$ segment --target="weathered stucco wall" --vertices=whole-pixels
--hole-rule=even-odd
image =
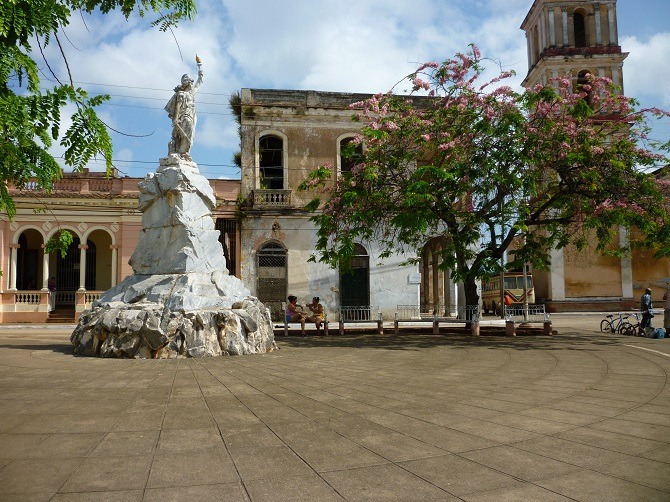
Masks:
[[[319,296],[329,315],[329,319],[336,320],[340,302],[339,272],[326,265],[309,261],[316,238],[316,227],[307,217],[280,217],[269,215],[261,217],[245,217],[241,236],[244,252],[241,268],[241,279],[254,295],[258,294],[257,281],[257,250],[269,242],[280,242],[287,250],[287,294],[296,295],[302,305],[310,301],[312,296]],[[379,264],[379,250],[371,243],[362,243],[369,253],[370,259],[370,305],[378,306],[387,320],[392,320],[398,304],[418,304],[419,285],[409,283],[409,277],[417,272],[416,266],[399,266],[406,258],[402,256],[394,256]]]
[[[623,297],[622,285],[621,264],[618,258],[603,256],[596,251],[594,244],[589,244],[583,251],[577,251],[572,245],[564,249],[565,276],[565,290],[567,298],[592,297]]]

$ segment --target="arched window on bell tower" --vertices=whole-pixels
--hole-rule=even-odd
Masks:
[[[588,39],[587,20],[588,16],[586,12],[580,9],[581,10],[575,10],[573,14],[573,23],[574,43],[575,47],[588,47]]]

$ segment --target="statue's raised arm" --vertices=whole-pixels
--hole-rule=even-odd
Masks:
[[[165,109],[172,120],[173,125],[171,138],[168,148],[168,154],[191,160],[190,153],[190,149],[193,143],[195,128],[197,120],[195,108],[195,94],[202,83],[204,75],[200,58],[196,54],[196,61],[198,68],[198,80],[194,82],[193,78],[189,74],[184,74],[181,79],[181,84],[174,88],[174,95],[167,104]]]

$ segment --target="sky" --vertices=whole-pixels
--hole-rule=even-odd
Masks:
[[[108,93],[113,98],[99,109],[99,114],[112,129],[115,165],[121,176],[142,177],[158,168],[158,158],[166,156],[172,123],[163,109],[184,73],[196,74],[195,53],[202,57],[204,81],[196,97],[198,121],[192,155],[202,174],[210,178],[240,179],[240,170],[233,162],[233,154],[240,149],[237,125],[227,103],[231,94],[244,88],[289,89],[370,93],[385,92],[424,61],[444,61],[474,42],[485,56],[518,73],[508,84],[518,89],[528,69],[525,33],[519,28],[533,0],[318,0],[195,0],[199,11],[194,21],[183,22],[170,33],[150,27],[151,16],[126,20],[120,15],[73,16],[62,40],[74,82],[91,94]],[[623,68],[625,95],[636,97],[642,105],[670,109],[670,0],[618,0],[617,7],[620,47],[629,54]],[[62,80],[67,73],[53,43],[46,53],[51,67]],[[670,140],[670,120],[655,124],[652,137],[666,141]],[[92,162],[89,167],[93,171],[104,170],[103,162]],[[42,86],[53,85],[52,77],[44,72]]]

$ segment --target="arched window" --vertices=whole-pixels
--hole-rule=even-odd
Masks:
[[[260,178],[259,185],[261,189],[284,189],[283,141],[279,136],[267,135],[259,139],[259,174]]]
[[[287,295],[287,250],[283,245],[277,242],[268,242],[261,247],[257,253],[257,297],[270,309],[273,320],[283,320],[284,314],[281,307],[282,303],[286,301]]]
[[[584,14],[580,12],[573,12],[573,26],[575,47],[587,47],[588,43],[586,19]]]
[[[340,302],[341,306],[370,306],[369,267],[369,256],[367,250],[361,244],[355,244],[354,253],[351,263],[351,267],[346,273],[340,273]]]
[[[29,229],[20,234],[18,241],[19,247],[17,251],[16,286],[18,290],[39,290],[42,285],[42,252],[41,245],[43,241],[41,234],[37,230]]]
[[[340,140],[340,173],[346,173],[351,172],[352,168],[360,161],[363,153],[362,144],[356,144],[353,137],[348,137]]]

